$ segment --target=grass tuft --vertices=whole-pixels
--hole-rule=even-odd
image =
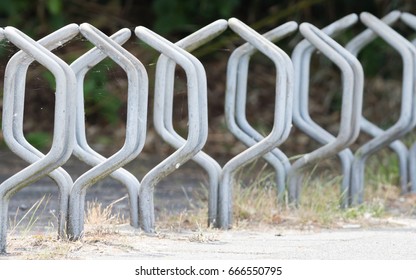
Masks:
[[[123,215],[118,212],[114,213],[113,209],[114,205],[122,201],[128,197],[124,196],[105,207],[104,208],[101,202],[95,201],[87,202],[87,205],[85,219],[85,225],[87,229],[87,235],[102,236],[117,233],[116,225],[124,224],[126,221]]]
[[[9,234],[12,235],[19,231],[21,235],[27,235],[34,227],[38,221],[40,216],[43,214],[49,202],[51,197],[43,196],[40,200],[36,201],[26,212],[20,219],[18,219],[19,215],[20,207],[17,208],[13,219],[9,220],[9,227],[10,229]]]

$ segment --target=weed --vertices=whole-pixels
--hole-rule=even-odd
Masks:
[[[189,237],[189,241],[192,242],[202,243],[206,243],[218,241],[218,237],[215,233],[207,233],[201,225],[201,224],[198,223],[196,224],[197,228],[196,233]]]
[[[397,177],[397,168],[384,167],[376,181],[377,185],[370,185],[366,187],[365,202],[360,206],[344,209],[340,206],[343,195],[340,190],[342,176],[334,176],[332,171],[320,172],[319,176],[314,175],[317,165],[310,172],[305,174],[298,208],[292,208],[283,202],[278,202],[275,182],[273,181],[274,173],[263,166],[259,169],[249,166],[250,173],[257,172],[257,176],[253,176],[254,180],[245,181],[241,174],[247,174],[247,170],[243,170],[235,182],[233,190],[234,196],[234,214],[235,226],[240,227],[263,225],[285,225],[289,227],[302,228],[313,226],[322,227],[335,227],[341,224],[354,222],[361,223],[367,223],[369,219],[376,219],[385,217],[388,213],[387,209],[390,201],[395,201],[399,198],[400,192],[399,188],[394,184]],[[383,155],[389,165],[398,164],[393,157]],[[374,162],[369,164],[368,170],[376,168]]]
[[[9,226],[10,230],[9,234],[11,235],[15,234],[23,223],[26,222],[25,226],[23,228],[20,232],[23,235],[27,235],[33,228],[36,224],[39,219],[39,217],[43,214],[50,199],[50,195],[49,197],[43,196],[40,200],[35,202],[18,221],[19,212],[19,208],[17,208],[16,212],[13,219],[9,221]],[[43,203],[43,207],[41,207],[42,205]]]
[[[101,202],[94,201],[90,202],[87,202],[87,206],[85,218],[85,225],[93,231],[88,234],[96,236],[102,236],[115,233],[117,232],[115,225],[125,223],[125,218],[119,213],[114,213],[113,206],[117,203],[127,198],[127,196],[125,196],[104,207],[103,207]]]

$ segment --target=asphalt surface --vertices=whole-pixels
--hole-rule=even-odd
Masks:
[[[158,237],[141,236],[136,242],[130,243],[132,250],[128,252],[109,254],[105,252],[94,257],[101,259],[189,259],[195,260],[206,259],[216,260],[221,259],[271,259],[296,260],[416,260],[416,220],[406,220],[404,221],[395,221],[402,225],[384,228],[364,229],[347,229],[308,231],[280,230],[276,229],[264,231],[242,230],[221,231],[197,234],[193,233],[171,234],[162,238]]]

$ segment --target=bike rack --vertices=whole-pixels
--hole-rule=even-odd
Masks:
[[[363,202],[364,176],[365,163],[368,157],[395,140],[400,138],[411,130],[414,125],[414,115],[413,111],[415,99],[414,80],[416,48],[408,41],[386,24],[374,16],[368,13],[361,13],[360,16],[361,21],[401,54],[403,61],[403,77],[401,110],[399,120],[392,126],[383,133],[364,144],[356,151],[352,167],[351,176],[351,190],[355,195],[352,199],[353,205],[359,204]]]
[[[230,28],[240,36],[273,61],[276,68],[276,95],[274,125],[271,133],[262,140],[241,153],[226,163],[223,169],[219,192],[218,219],[220,228],[227,229],[231,227],[232,221],[232,186],[235,172],[249,162],[261,157],[272,150],[277,147],[285,141],[290,131],[291,123],[291,115],[287,111],[291,112],[293,88],[293,67],[289,57],[275,45],[237,19],[231,18],[228,22]],[[238,57],[233,53],[229,59],[227,73],[227,87],[225,107],[225,113],[227,125],[231,131],[239,128],[233,119],[228,116],[235,116],[235,105],[230,101],[235,100],[237,88],[237,72],[239,60],[235,61]]]
[[[396,140],[389,145],[392,150],[397,154],[399,160],[400,178],[400,182],[402,193],[406,193],[408,185],[408,150],[404,143],[398,140]],[[353,55],[357,57],[361,50],[364,48],[378,36],[371,29],[367,29],[358,35],[354,38],[346,45],[346,49],[350,51]],[[385,131],[380,128],[372,123],[362,116],[361,125],[361,130],[375,138]],[[394,24],[400,17],[400,12],[396,11],[393,11],[387,15],[383,18],[381,20],[388,25]]]
[[[246,43],[233,51],[233,60],[229,63],[237,63],[237,82],[235,100],[227,99],[231,103],[227,106],[235,106],[235,111],[233,116],[225,116],[230,119],[234,118],[233,122],[237,125],[235,126],[230,126],[229,129],[231,133],[247,146],[250,147],[265,138],[251,126],[247,120],[245,107],[246,105],[247,87],[248,69],[251,56],[256,52],[256,48],[249,43]],[[263,158],[275,169],[278,194],[278,200],[282,202],[284,198],[286,181],[286,174],[290,167],[290,163],[289,160],[285,154],[277,148],[274,148],[271,152],[264,155]],[[272,42],[282,39],[297,30],[298,25],[294,22],[288,22],[262,35],[267,39]],[[286,112],[290,115],[290,110]]]
[[[300,82],[295,83],[293,117],[293,122],[298,128],[316,141],[322,144],[326,144],[337,139],[333,135],[318,125],[310,116],[308,107],[309,99],[309,89],[310,63],[312,55],[315,50],[315,46],[310,43],[307,39],[303,39],[294,49],[292,55],[292,60],[294,64],[295,72],[295,79]],[[341,164],[343,177],[341,187],[342,199],[341,206],[345,208],[349,203],[350,171],[353,155],[350,149],[344,149],[338,154]],[[334,37],[357,22],[359,17],[355,14],[351,14],[342,18],[322,29],[324,33],[331,37]],[[295,193],[292,197],[293,202],[297,203],[298,197]],[[301,178],[295,187],[300,190],[301,184]]]
[[[411,146],[409,157],[406,146],[399,140],[416,126],[416,47],[388,26],[400,19],[416,31],[416,16],[395,11],[380,20],[368,13],[360,13],[360,20],[368,27],[343,48],[331,38],[358,22],[359,17],[353,13],[320,30],[309,23],[302,23],[299,27],[300,33],[306,38],[296,45],[291,58],[272,42],[289,35],[298,29],[297,23],[289,22],[261,35],[237,19],[218,20],[174,44],[143,26],[135,27],[136,37],[160,53],[155,70],[154,124],[156,131],[166,143],[177,150],[149,171],[141,181],[122,167],[138,157],[145,143],[147,119],[148,79],[146,69],[137,58],[121,46],[131,37],[131,31],[125,28],[109,37],[89,24],[70,24],[36,42],[14,27],[0,28],[0,40],[7,39],[20,50],[9,61],[5,70],[2,126],[4,139],[12,152],[31,164],[0,184],[0,254],[6,251],[8,208],[11,197],[17,192],[45,176],[51,177],[57,185],[59,196],[58,236],[66,235],[73,241],[84,235],[84,213],[86,192],[91,186],[109,175],[126,187],[130,206],[130,225],[147,233],[155,233],[154,189],[158,182],[192,159],[207,172],[209,192],[208,224],[227,230],[232,227],[233,187],[235,174],[245,165],[262,157],[275,169],[279,203],[283,201],[287,183],[289,203],[298,203],[301,191],[303,171],[307,166],[327,157],[339,155],[343,176],[341,187],[343,208],[363,202],[365,162],[369,156],[388,145],[399,156],[401,192],[408,192],[408,171],[412,180],[411,192],[416,193],[416,142]],[[106,158],[92,149],[88,143],[85,130],[84,81],[87,72],[108,56],[126,72],[128,81],[126,137],[123,147],[111,157]],[[217,161],[202,151],[208,136],[207,78],[204,68],[200,61],[189,53],[221,34],[229,27],[246,42],[232,52],[227,65],[227,81],[225,99],[225,121],[231,133],[248,148],[230,160],[221,168]],[[364,82],[363,68],[355,56],[378,35],[401,54],[403,61],[403,72],[401,110],[398,122],[385,131],[363,118],[361,113]],[[56,82],[55,115],[52,146],[46,156],[27,141],[23,132],[26,78],[28,68],[35,60],[52,72]],[[310,64],[314,50],[320,51],[340,69],[342,80],[342,103],[339,133],[334,136],[314,122],[308,111]],[[247,87],[250,59],[257,50],[272,61],[276,69],[274,121],[270,134],[264,137],[249,124],[246,113]],[[185,70],[187,84],[188,134],[185,140],[174,128],[173,119],[175,68],[177,64]],[[292,118],[295,125],[307,135],[323,145],[319,148],[303,155],[292,164],[279,147],[288,138],[292,125]],[[95,46],[69,65],[51,52],[71,40],[79,33]],[[92,167],[74,182],[71,177],[62,167],[72,154]],[[361,131],[374,137],[353,154],[349,148]]]
[[[5,81],[7,90],[11,90],[12,94],[8,94],[4,96],[4,100],[5,104],[12,104],[10,107],[11,111],[7,115],[5,121],[12,124],[11,126],[8,125],[3,128],[3,133],[5,141],[10,149],[17,155],[29,163],[33,163],[46,156],[30,144],[26,139],[23,133],[23,120],[24,110],[25,88],[25,81],[28,68],[34,59],[23,51],[18,51],[10,60],[8,64],[8,77]],[[65,228],[68,204],[68,198],[70,189],[73,183],[72,178],[63,168],[60,167],[48,174],[56,183],[62,191],[60,193],[61,197],[59,198],[61,202],[58,217],[58,235],[63,236],[65,232]],[[70,24],[38,41],[39,44],[50,50],[54,49],[60,46],[70,40],[78,34],[78,25],[74,24]]]
[[[135,158],[139,155],[144,145],[146,132],[147,114],[148,80],[147,73],[140,61],[118,44],[90,24],[85,23],[80,25],[80,33],[91,42],[115,62],[127,73],[128,83],[127,117],[126,124],[126,135],[123,147],[116,153],[112,156],[96,165],[77,179],[74,184],[70,194],[69,204],[68,233],[69,237],[74,240],[78,239],[83,235],[84,215],[85,194],[87,189],[94,184],[112,173]],[[134,185],[129,190],[131,195],[135,195]]]
[[[157,183],[196,155],[201,150],[205,143],[208,135],[207,110],[199,111],[200,104],[207,104],[207,84],[205,71],[201,63],[189,53],[155,33],[144,27],[140,26],[135,28],[135,33],[137,37],[152,47],[171,59],[183,68],[187,76],[188,94],[188,114],[189,124],[187,141],[183,145],[167,158],[157,165],[144,176],[139,195],[139,216],[141,227],[144,231],[150,233],[154,232],[154,211],[153,190]]]
[[[156,67],[154,106],[153,122],[155,129],[165,142],[177,149],[184,144],[186,140],[184,139],[174,130],[172,117],[173,113],[173,97],[175,62],[163,53],[158,60]],[[207,172],[209,179],[209,196],[208,225],[216,223],[218,191],[218,187],[222,168],[212,157],[201,151],[191,159]],[[218,20],[181,40],[176,43],[177,46],[189,52],[194,50],[221,34],[228,26],[227,20]],[[208,115],[207,111],[208,105],[204,103],[205,99],[201,99],[199,106],[199,110],[204,117]]]
[[[99,48],[95,47],[79,58],[70,65],[74,72],[77,78],[77,102],[76,125],[76,142],[74,150],[74,155],[80,160],[92,166],[98,165],[107,159],[91,148],[88,144],[85,131],[84,90],[83,88],[85,76],[88,72],[91,69],[105,58],[106,56]],[[114,179],[119,182],[127,188],[129,200],[130,212],[130,223],[132,227],[139,228],[138,215],[138,195],[140,184],[136,177],[123,168],[120,168],[109,175]],[[131,31],[127,29],[122,29],[109,38],[122,46],[131,36]]]
[[[73,119],[71,117],[75,112],[75,98],[73,94],[69,94],[75,90],[76,81],[73,73],[67,64],[29,37],[13,27],[6,27],[4,30],[5,37],[12,43],[31,56],[50,71],[55,76],[56,82],[55,122],[52,145],[50,150],[46,155],[6,180],[0,186],[0,252],[4,253],[6,249],[8,206],[10,199],[15,193],[48,174],[64,164],[70,156],[74,145],[74,138],[75,128]],[[13,128],[6,127],[13,124],[14,110],[13,98],[10,97],[15,89],[12,81],[5,83],[4,96],[5,99],[12,101],[11,106],[5,106],[3,109],[3,130],[13,131]],[[65,215],[65,210],[63,206],[67,203],[68,191],[68,187],[64,185],[58,185],[60,193],[60,215]],[[6,68],[6,79],[10,78],[9,72],[11,68]],[[62,225],[59,225],[59,230],[62,231]]]
[[[358,60],[331,38],[320,30],[312,25],[304,22],[300,27],[301,33],[320,51],[325,55],[339,67],[342,73],[343,87],[340,129],[336,139],[318,149],[303,156],[294,162],[289,173],[289,196],[292,202],[297,203],[300,195],[301,181],[301,177],[298,170],[321,159],[335,155],[346,148],[355,141],[359,133],[359,125],[361,113],[363,86],[363,73],[362,68]]]

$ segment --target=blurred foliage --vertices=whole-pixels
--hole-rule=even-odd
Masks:
[[[106,123],[112,124],[116,124],[120,117],[119,112],[122,105],[122,100],[115,94],[109,91],[107,86],[108,76],[108,71],[115,65],[109,60],[104,60],[106,61],[101,63],[88,73],[84,83],[84,87],[85,97],[84,102],[86,119],[92,118],[96,120],[100,119],[104,119]]]
[[[188,0],[154,0],[153,3],[152,8],[155,14],[154,29],[161,33],[165,34],[174,31],[182,31],[191,32],[198,28],[197,23],[208,22],[216,19],[229,17],[241,1],[239,0],[230,0],[226,1],[222,0],[204,0],[200,1]]]
[[[51,145],[52,141],[52,137],[50,133],[35,131],[37,132],[30,132],[25,135],[26,138],[29,143],[38,149],[43,150],[47,148]]]
[[[139,25],[146,26],[174,41],[220,18],[236,17],[245,22],[261,33],[290,20],[301,22],[311,22],[320,28],[348,14],[367,11],[380,18],[394,9],[416,13],[416,0],[369,0],[363,1],[341,0],[205,0],[198,1],[188,0],[32,0],[0,0],[0,26],[14,26],[36,39],[51,33],[66,24],[88,22],[108,34],[112,33],[124,27],[133,28]],[[123,107],[126,103],[125,92],[126,87],[108,86],[112,83],[117,83],[118,76],[110,73],[109,68],[114,68],[115,64],[108,62],[101,64],[88,73],[84,86],[85,90],[86,117],[89,124],[112,127],[116,127],[123,122]],[[394,51],[381,40],[376,40],[359,55],[367,76],[376,76],[396,78],[401,74],[401,64],[395,62],[398,58]],[[223,50],[229,51],[239,42],[238,37],[228,30],[219,38],[210,44],[201,48],[196,54],[201,60],[212,60],[211,54]],[[66,61],[71,61],[91,46],[81,43],[74,47],[63,48],[59,55]],[[336,39],[344,43],[363,29],[363,25],[358,25]],[[3,47],[0,52],[0,60],[3,72],[8,60],[12,54],[11,48]],[[334,98],[330,103],[331,111],[336,111],[340,105],[338,87],[333,94]],[[55,84],[54,79],[48,71],[41,76],[46,80],[50,91],[54,90]],[[218,98],[210,103],[210,111],[215,110],[222,113],[222,99]],[[44,106],[35,98],[27,103],[31,106]],[[34,133],[33,139],[42,138],[43,132],[28,131]],[[298,41],[292,40],[289,50]],[[153,68],[150,64],[146,66],[153,72]],[[28,77],[28,88],[31,82]],[[322,91],[322,95],[329,94]]]
[[[366,11],[373,13],[377,16],[381,16],[394,9],[412,12],[416,6],[413,0],[371,0],[363,1],[341,0],[262,0],[258,1],[250,0],[204,0],[198,1],[186,0],[66,0],[0,0],[0,26],[12,25],[34,36],[51,32],[62,26],[71,22],[89,22],[101,29],[114,31],[121,27],[131,27],[139,25],[145,25],[160,33],[191,32],[212,21],[221,18],[237,17],[246,22],[255,26],[267,25],[263,22],[277,23],[272,19],[311,21],[318,25],[327,24],[348,13]],[[281,19],[283,14],[287,18]]]
[[[2,19],[2,26],[9,25],[23,29],[27,34],[34,35],[41,33],[49,32],[58,27],[63,26],[66,22],[65,12],[63,8],[65,2],[61,0],[44,0],[40,1],[26,0],[0,0],[0,16]],[[3,24],[5,20],[7,24]]]

